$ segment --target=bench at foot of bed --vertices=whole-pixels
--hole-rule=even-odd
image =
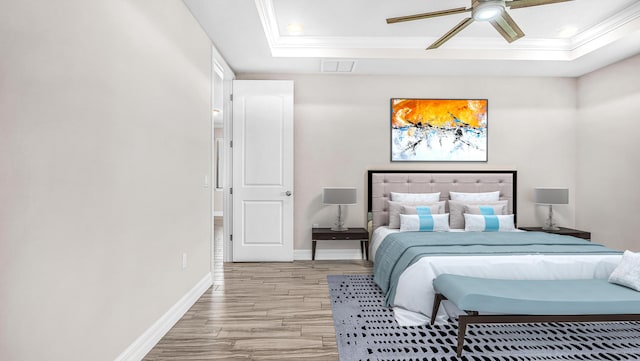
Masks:
[[[589,322],[640,321],[640,292],[621,286],[610,283],[603,279],[547,280],[513,280],[491,279],[444,274],[437,277],[432,283],[436,292],[431,320],[433,325],[441,300],[448,299],[460,309],[465,311],[466,315],[458,316],[458,336],[457,355],[461,357],[467,325],[478,323],[528,323],[551,322]]]

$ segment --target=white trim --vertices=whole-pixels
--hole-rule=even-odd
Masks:
[[[141,361],[146,355],[162,338],[183,316],[195,303],[213,283],[211,273],[207,273],[203,279],[201,280],[159,319],[114,360],[117,361]]]
[[[223,84],[224,103],[223,124],[223,130],[225,142],[224,153],[223,190],[224,188],[223,199],[223,212],[226,216],[223,217],[223,262],[229,262],[233,260],[232,254],[233,246],[230,237],[233,233],[233,225],[232,221],[233,209],[233,196],[229,193],[233,183],[233,153],[230,144],[233,137],[233,105],[231,99],[233,92],[233,80],[236,78],[234,73],[230,71],[229,76],[225,77]]]
[[[217,152],[215,135],[216,121],[213,111],[216,105],[215,102],[215,82],[216,76],[211,73],[210,101],[211,117],[210,142],[211,140],[209,172],[212,185],[209,188],[215,190],[210,192],[210,217],[209,230],[210,234],[209,247],[210,272],[213,273],[214,267],[214,261],[213,263],[215,246],[214,221],[213,217],[215,217],[215,192],[218,185],[216,180],[218,170],[214,166],[218,163],[214,160]],[[214,54],[216,53],[215,49],[212,45],[212,67],[214,71],[220,78],[223,82],[223,74],[219,73],[221,66],[216,60]]]
[[[263,26],[268,44],[270,48],[273,48],[275,44],[279,41],[280,36],[275,14],[275,10],[273,5],[272,0],[255,0],[255,2],[259,17]]]
[[[638,19],[640,19],[640,3],[636,3],[610,17],[604,21],[591,27],[581,33],[575,35],[571,40],[572,51],[596,40],[601,37],[606,35],[616,30],[634,22]],[[628,31],[635,31],[633,29]]]
[[[218,63],[214,57],[213,62],[213,66],[215,74],[217,74],[223,81],[224,77],[224,70],[222,66]]]
[[[360,249],[323,249],[319,247],[316,250],[316,255],[315,260],[363,260],[362,255]],[[299,249],[294,251],[294,260],[312,260],[312,251],[309,249]]]
[[[487,38],[454,38],[442,49],[424,52],[426,45],[436,40],[436,36],[394,37],[287,36],[280,34],[279,27],[273,0],[255,0],[257,10],[272,57],[302,57],[388,59],[447,59],[526,60],[573,61],[614,42],[627,35],[634,33],[640,26],[640,3],[631,4],[605,20],[567,39],[548,39],[527,37],[509,45],[501,37]]]

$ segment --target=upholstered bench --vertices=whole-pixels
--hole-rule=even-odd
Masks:
[[[640,320],[640,292],[611,283],[603,279],[545,280],[515,280],[491,279],[444,274],[437,277],[432,283],[436,292],[431,320],[433,325],[441,301],[447,299],[467,313],[458,318],[458,336],[457,355],[461,356],[467,324],[482,323],[524,323],[547,322],[595,322]]]

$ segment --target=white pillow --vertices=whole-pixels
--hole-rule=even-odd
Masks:
[[[431,213],[444,213],[445,201],[435,202],[401,202],[387,201],[389,217],[388,227],[396,229],[400,227],[400,219],[399,215],[401,214],[403,206],[432,206],[436,207],[431,210]]]
[[[508,200],[504,200],[495,202],[476,202],[466,201],[468,202],[454,201],[448,201],[450,217],[450,228],[455,229],[464,229],[465,225],[464,216],[465,211],[465,207],[469,205],[487,205],[492,206],[497,205],[499,206],[504,205],[507,209],[506,215],[508,212]],[[466,212],[469,213],[474,213],[472,212]]]
[[[390,192],[391,201],[402,202],[438,202],[440,199],[440,192],[436,193],[404,193]]]
[[[464,214],[465,222],[465,231],[474,231],[487,232],[496,231],[500,232],[507,231],[515,231],[514,219],[514,215],[484,215]]]
[[[408,215],[400,214],[400,231],[403,232],[411,231],[430,232],[440,232],[449,230],[448,218],[448,214],[435,214],[413,215]]]
[[[622,259],[610,276],[608,280],[609,282],[628,287],[637,291],[640,291],[640,254],[626,250],[623,255]]]
[[[500,191],[493,192],[468,193],[458,192],[449,192],[450,199],[456,201],[487,201],[489,202],[494,201],[498,201],[500,196]]]

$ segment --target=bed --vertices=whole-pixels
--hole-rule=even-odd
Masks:
[[[560,236],[537,232],[525,232],[513,229],[508,232],[465,232],[459,225],[460,211],[460,201],[449,202],[450,195],[458,193],[469,194],[487,194],[491,192],[500,192],[495,204],[506,205],[503,211],[511,217],[514,227],[517,219],[517,172],[512,170],[468,171],[380,171],[370,170],[368,174],[368,208],[372,231],[370,259],[374,260],[374,278],[385,294],[387,305],[393,308],[395,318],[401,326],[423,325],[430,322],[433,305],[434,293],[432,282],[438,275],[446,273],[467,276],[506,279],[580,279],[607,278],[620,261],[622,252],[573,237]],[[445,213],[450,215],[451,229],[447,232],[399,232],[393,219],[398,211],[398,202],[389,201],[392,193],[412,196],[439,193],[437,203],[445,202]],[[436,322],[443,323],[460,312],[454,305],[445,302],[436,315]],[[399,203],[414,205],[420,202],[409,202],[405,199]],[[403,206],[401,213],[410,211],[411,206]],[[482,200],[468,203],[474,205],[483,204]],[[465,213],[472,206],[466,204]]]

